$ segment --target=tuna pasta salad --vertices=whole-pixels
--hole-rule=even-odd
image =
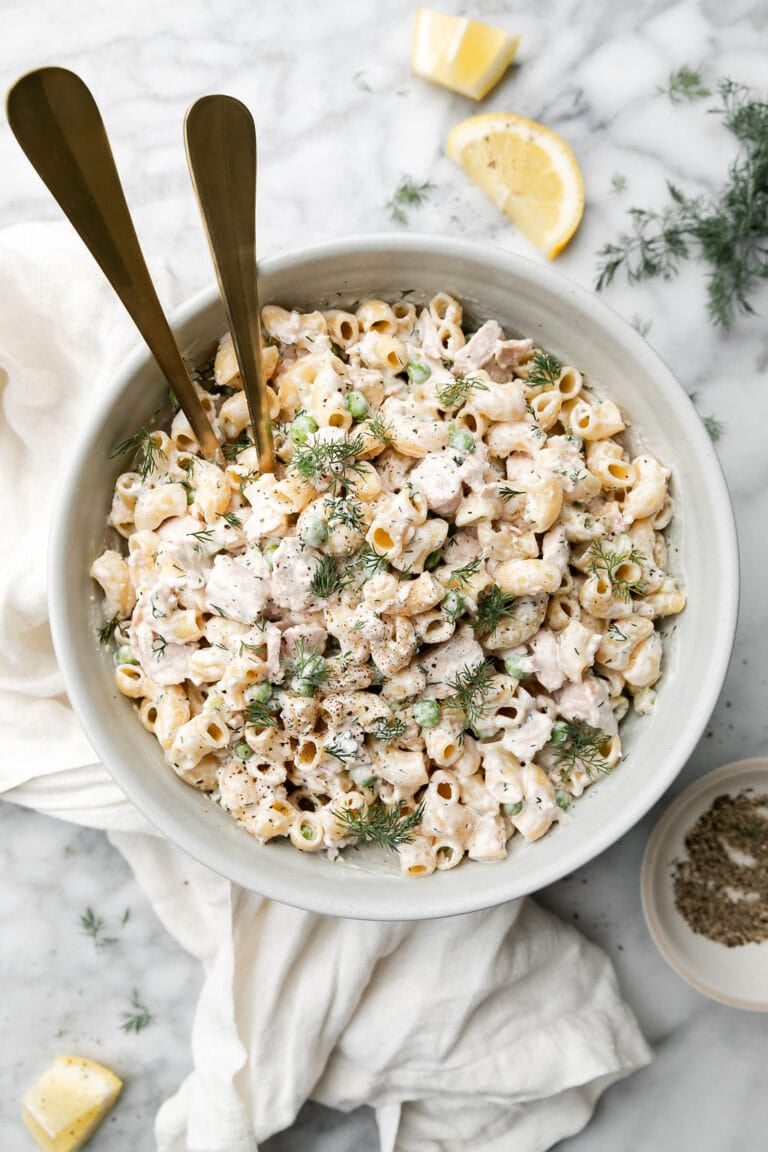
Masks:
[[[668,570],[664,531],[672,515],[667,468],[650,454],[630,451],[619,406],[530,339],[509,338],[493,318],[466,332],[460,301],[441,291],[424,306],[370,299],[351,308],[302,313],[271,305],[262,309],[263,353],[277,460],[276,473],[260,475],[231,339],[223,337],[212,361],[196,372],[196,386],[222,446],[215,463],[203,458],[185,416],[177,411],[167,431],[143,429],[117,448],[130,468],[117,478],[109,522],[126,544],[99,554],[90,571],[105,593],[102,642],[114,644],[115,680],[181,780],[212,795],[259,842],[285,836],[298,850],[336,855],[345,847],[370,843],[395,850],[404,874],[420,877],[470,860],[489,862],[506,857],[512,836],[534,842],[566,815],[585,789],[622,759],[620,724],[628,710],[650,711],[663,661],[658,619],[683,610],[685,596]]]

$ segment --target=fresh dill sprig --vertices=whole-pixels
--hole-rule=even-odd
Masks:
[[[490,659],[486,659],[472,669],[467,664],[448,684],[454,694],[445,701],[446,707],[460,714],[465,728],[475,730],[485,714],[489,694],[490,682],[496,671]]]
[[[336,558],[332,555],[322,555],[314,571],[310,581],[310,590],[317,598],[328,599],[342,590],[348,582],[338,565]]]
[[[119,615],[117,612],[113,617],[106,621],[102,627],[98,630],[98,638],[101,645],[107,644],[113,637],[116,629],[119,625]]]
[[[494,633],[502,621],[512,617],[516,600],[514,595],[502,591],[495,583],[481,590],[478,600],[478,608],[476,617],[472,622],[475,630],[480,637],[488,636]]]
[[[645,582],[641,579],[630,581],[620,575],[622,565],[635,565],[642,566],[646,561],[645,554],[634,548],[613,552],[605,548],[602,540],[596,540],[591,544],[587,553],[591,574],[603,574],[609,581],[615,594],[629,604],[633,595],[642,595],[645,589]]]
[[[355,564],[360,570],[364,578],[367,579],[381,572],[387,571],[388,566],[388,562],[385,557],[375,551],[373,547],[368,544],[364,544],[355,557]]]
[[[376,739],[388,742],[395,740],[405,734],[407,727],[406,723],[402,720],[397,718],[387,718],[381,717],[372,726],[371,733]]]
[[[482,562],[480,557],[476,557],[463,566],[452,571],[448,582],[449,586],[465,589],[469,587],[471,579],[479,570]]]
[[[361,534],[365,533],[365,527],[363,509],[361,503],[348,497],[334,498],[330,497],[325,500],[324,505],[327,511],[327,522],[329,527],[338,524],[349,528]]]
[[[614,194],[621,194],[627,189],[627,181],[624,175],[616,172],[611,179],[611,189]]]
[[[167,648],[168,642],[162,635],[156,635],[153,640],[152,645],[152,650],[154,658],[158,660],[164,655]]]
[[[455,625],[459,619],[467,610],[467,603],[463,595],[456,591],[450,591],[443,600],[441,605],[441,609],[446,618],[450,623]]]
[[[120,1028],[127,1033],[140,1033],[154,1022],[154,1017],[140,998],[138,990],[134,989],[130,998],[131,1010],[121,1013],[123,1021]]]
[[[713,415],[703,416],[702,420],[707,431],[713,443],[717,443],[721,439],[724,429],[723,423]]]
[[[278,722],[267,701],[254,700],[247,703],[245,710],[245,719],[247,723],[261,729],[278,727]]]
[[[504,503],[506,503],[515,498],[524,494],[523,490],[516,490],[508,486],[501,486],[499,489],[499,496]]]
[[[602,751],[608,740],[605,733],[582,720],[574,720],[569,722],[559,722],[553,728],[549,743],[554,747],[559,764],[561,777],[565,781],[577,767],[581,767],[590,778],[609,771],[609,765]]]
[[[244,429],[236,439],[223,445],[222,452],[226,460],[230,463],[235,462],[240,453],[253,445],[253,440]]]
[[[118,938],[106,936],[104,932],[104,919],[96,915],[89,905],[80,918],[81,931],[91,938],[97,951],[101,950],[116,943]]]
[[[529,362],[527,380],[528,384],[535,387],[553,386],[557,384],[562,370],[562,363],[553,355],[540,349],[536,349]]]
[[[658,277],[669,281],[676,274],[681,263],[695,255],[701,259],[707,271],[708,311],[713,324],[729,330],[739,312],[753,313],[749,297],[761,280],[768,278],[768,100],[754,98],[748,89],[727,79],[718,83],[719,106],[710,110],[722,115],[724,124],[738,142],[739,150],[718,193],[713,196],[690,197],[669,183],[670,202],[659,210],[630,209],[631,230],[621,234],[615,243],[606,244],[598,254],[598,291],[608,286],[622,268],[630,284]]]
[[[337,824],[356,845],[371,844],[394,851],[401,845],[411,842],[415,830],[421,823],[424,813],[424,804],[420,804],[413,812],[402,815],[403,801],[399,801],[395,806],[388,807],[378,801],[365,810],[335,809],[333,814]]]
[[[394,430],[391,424],[388,423],[380,413],[378,413],[366,421],[364,426],[369,434],[380,441],[384,446],[390,446],[394,444]]]
[[[245,495],[245,489],[259,478],[259,471],[252,469],[240,476],[239,485],[239,490],[241,495]]]
[[[429,197],[435,186],[429,181],[418,183],[410,176],[404,175],[386,206],[393,221],[403,225],[408,223],[406,208],[421,206]]]
[[[347,490],[354,489],[355,475],[360,475],[364,471],[361,464],[357,462],[356,457],[365,451],[365,443],[361,434],[350,439],[346,437],[337,441],[322,441],[312,444],[296,446],[290,465],[291,470],[302,480],[319,490],[330,487],[334,495],[340,486],[344,486]]]
[[[324,751],[333,756],[343,763],[349,760],[355,759],[357,754],[357,747],[349,748],[340,736],[324,746]]]
[[[473,389],[480,391],[488,391],[488,386],[483,381],[475,377],[465,377],[460,375],[437,390],[438,401],[445,410],[453,410],[466,403],[470,393]]]
[[[155,434],[149,431],[146,426],[142,426],[134,435],[117,445],[110,455],[110,459],[131,453],[133,454],[133,464],[143,480],[147,479],[150,474],[156,469],[158,458],[165,458],[165,452],[161,445],[155,438]]]
[[[303,637],[297,643],[287,664],[287,670],[289,674],[295,681],[299,681],[309,689],[313,690],[322,685],[327,679],[328,671],[319,645],[307,650]]]
[[[211,543],[213,540],[212,529],[206,528],[187,533],[188,536],[196,539],[201,543]]]
[[[666,95],[674,105],[685,101],[691,102],[711,96],[711,90],[702,83],[700,68],[692,68],[686,64],[670,73],[666,87],[657,86],[657,95]]]
[[[242,528],[242,520],[234,513],[229,512],[222,514],[222,518],[233,528],[238,529]]]

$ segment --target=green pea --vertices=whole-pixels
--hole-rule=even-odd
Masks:
[[[555,791],[555,797],[557,805],[561,810],[566,811],[570,808],[571,798],[568,792],[563,789],[557,788]]]
[[[346,406],[355,421],[361,420],[368,414],[369,406],[367,399],[361,392],[352,390],[346,395]]]
[[[315,690],[315,685],[310,679],[302,678],[294,678],[291,682],[291,687],[294,694],[303,697],[310,697],[314,696]]]
[[[418,360],[407,362],[406,371],[410,381],[417,384],[425,382],[431,375],[431,369],[425,362]]]
[[[289,435],[292,441],[297,444],[305,444],[309,436],[318,430],[318,424],[312,417],[305,413],[300,413],[293,421]]]
[[[263,551],[263,557],[269,568],[273,568],[274,558],[274,554],[279,547],[279,544],[274,543],[267,546]]]
[[[138,661],[134,656],[131,650],[128,646],[121,646],[115,651],[114,658],[114,663],[117,665],[137,665]]]
[[[556,746],[564,744],[568,738],[568,730],[567,725],[560,723],[554,725],[550,737],[550,743]]]
[[[302,528],[300,535],[303,542],[308,545],[314,547],[320,547],[328,540],[328,528],[324,521],[318,518],[313,518],[306,523]]]
[[[256,685],[251,689],[250,696],[253,701],[266,702],[271,699],[273,691],[272,685],[268,682],[263,682]]]
[[[441,550],[438,549],[428,554],[424,564],[424,568],[429,571],[433,571],[439,566],[441,559]]]
[[[245,761],[249,760],[254,754],[253,750],[245,741],[239,742],[234,746],[234,752],[236,756]]]
[[[422,700],[413,705],[413,713],[414,719],[419,726],[423,728],[432,728],[437,726],[440,721],[441,711],[439,703],[434,700]]]
[[[509,657],[504,660],[504,667],[507,674],[511,677],[518,679],[523,678],[523,672],[521,668],[519,658],[515,657]]]
[[[502,804],[502,809],[506,815],[510,816],[510,817],[518,815],[523,809],[523,801],[518,802],[513,804],[509,803]]]
[[[454,428],[449,432],[449,442],[450,446],[459,451],[467,454],[473,452],[475,445],[474,437],[467,430]]]

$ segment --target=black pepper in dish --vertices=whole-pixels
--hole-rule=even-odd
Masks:
[[[750,789],[735,795],[721,794],[685,835],[687,859],[674,862],[674,903],[693,931],[730,948],[768,939],[768,794],[754,795]]]

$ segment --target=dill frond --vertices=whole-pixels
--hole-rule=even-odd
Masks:
[[[371,844],[390,850],[396,850],[400,845],[411,842],[415,830],[421,823],[424,813],[424,805],[420,803],[414,812],[402,815],[403,802],[399,801],[394,807],[388,807],[378,801],[363,811],[357,811],[350,809],[335,809],[333,813],[336,821],[347,837],[351,838],[356,845]]]
[[[97,951],[101,951],[106,947],[113,945],[117,942],[117,938],[104,935],[104,919],[98,916],[89,905],[81,916],[80,921],[81,931],[91,938]]]
[[[447,383],[437,391],[437,400],[445,410],[453,410],[463,405],[467,400],[472,390],[487,391],[488,387],[483,381],[475,377],[456,376],[451,382]]]
[[[627,187],[627,181],[624,175],[616,172],[611,179],[611,191],[616,195],[623,193]]]
[[[517,598],[511,594],[503,592],[497,585],[493,584],[483,589],[478,598],[478,612],[472,623],[475,630],[480,637],[488,636],[494,633],[502,621],[513,616],[514,606]]]
[[[536,349],[528,363],[527,384],[536,387],[553,386],[557,384],[562,370],[562,364],[555,356],[540,349]]]
[[[328,672],[319,645],[308,650],[302,637],[297,643],[287,664],[287,671],[294,680],[303,682],[308,686],[314,689],[322,685],[327,678]]]
[[[362,504],[348,497],[333,498],[329,496],[324,503],[325,507],[328,511],[327,521],[329,528],[338,523],[362,534],[365,532],[365,527]]]
[[[522,490],[516,490],[508,486],[501,486],[499,489],[499,495],[503,503],[507,503],[514,498],[525,494]]]
[[[146,480],[157,467],[158,458],[165,458],[165,452],[155,437],[154,433],[149,431],[146,426],[142,426],[134,435],[118,444],[110,455],[110,459],[123,455],[132,454],[132,463],[141,476],[142,480]]]
[[[113,617],[106,621],[102,627],[98,630],[98,637],[100,644],[105,645],[113,638],[115,630],[119,625],[119,615],[117,612]]]
[[[591,545],[587,553],[591,574],[603,574],[609,581],[615,594],[629,604],[633,595],[642,595],[645,589],[645,581],[639,580],[630,582],[620,577],[619,572],[623,564],[643,565],[646,561],[645,554],[634,548],[613,552],[605,548],[602,540],[596,540]]]
[[[121,1014],[123,1021],[120,1028],[127,1033],[140,1033],[154,1022],[154,1017],[140,999],[138,991],[134,989],[130,999],[131,1010]]]
[[[581,767],[590,778],[609,771],[609,765],[602,752],[608,741],[606,734],[582,720],[574,720],[566,723],[560,722],[554,726],[550,740],[557,756],[561,778],[565,781],[576,768]]]
[[[261,729],[278,727],[278,723],[275,715],[270,709],[269,702],[258,700],[254,700],[246,704],[245,713],[245,719],[247,723]]]
[[[229,512],[222,514],[222,518],[233,528],[238,529],[242,528],[242,521],[235,513]]]
[[[446,707],[460,714],[465,728],[475,730],[485,714],[487,705],[491,679],[495,674],[494,667],[490,659],[486,659],[472,669],[467,664],[448,684],[454,694],[445,701]]]
[[[227,462],[231,463],[235,462],[240,453],[249,447],[253,446],[253,441],[247,431],[243,430],[238,437],[238,438],[222,445],[222,452]]]
[[[702,83],[700,68],[692,68],[686,64],[670,73],[666,87],[657,86],[657,95],[666,95],[674,105],[685,101],[691,102],[711,96],[711,90]]]
[[[394,443],[394,430],[391,424],[388,423],[380,413],[378,413],[365,422],[365,427],[369,434],[380,441],[384,446],[392,446]]]
[[[355,759],[357,752],[357,748],[351,749],[347,748],[344,742],[338,737],[328,744],[324,746],[324,751],[333,756],[341,762],[344,763],[349,760]]]
[[[328,599],[342,590],[348,581],[339,568],[335,557],[331,555],[323,555],[317,565],[310,581],[310,589],[315,596],[322,599]]]
[[[467,589],[468,588],[472,577],[479,571],[481,564],[481,558],[476,557],[463,566],[452,571],[448,582],[449,586]]]
[[[385,557],[378,553],[369,544],[364,544],[355,557],[355,564],[360,570],[365,580],[379,573],[387,571],[388,567],[388,562]]]
[[[309,445],[297,445],[290,463],[290,469],[302,480],[320,491],[330,487],[334,495],[340,486],[354,490],[355,476],[362,474],[364,470],[355,458],[365,451],[365,443],[361,434],[350,439],[346,437],[339,441],[322,441]]]
[[[406,723],[400,719],[396,718],[379,718],[372,727],[371,733],[376,739],[387,742],[393,741],[405,734],[407,727]]]
[[[410,176],[404,174],[391,198],[387,202],[386,207],[393,221],[403,225],[407,224],[408,220],[406,209],[412,207],[420,207],[429,197],[435,186],[429,181],[418,183]]]

